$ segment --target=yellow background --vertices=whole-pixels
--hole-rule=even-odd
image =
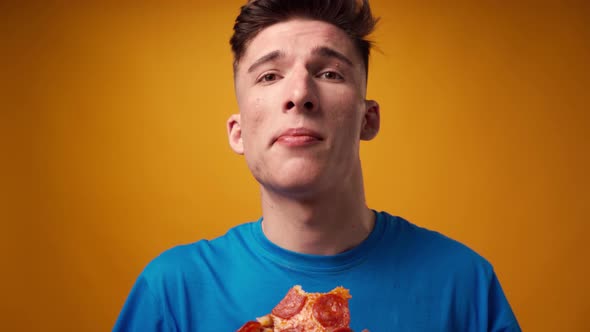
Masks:
[[[241,0],[115,5],[81,3],[0,5],[0,107],[0,183],[1,323],[3,331],[105,331],[111,328],[137,275],[154,256],[173,245],[219,236],[230,227],[260,217],[258,190],[241,157],[233,154],[226,143],[225,119],[237,110],[233,93],[229,37]],[[383,127],[376,140],[361,145],[369,206],[396,214],[466,243],[492,262],[524,331],[590,331],[588,271],[589,153],[590,11],[586,1],[517,3],[502,1],[457,3],[372,0],[374,12],[383,18],[374,37],[379,49],[372,58],[368,96],[381,102]]]

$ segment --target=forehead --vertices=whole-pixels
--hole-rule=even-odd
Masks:
[[[350,37],[341,29],[329,23],[321,21],[305,19],[293,19],[287,21],[275,24],[268,27],[259,32],[247,45],[244,55],[238,65],[238,71],[242,71],[246,67],[261,56],[277,50],[293,56],[300,55],[309,55],[314,48],[325,46],[336,50],[346,55],[356,64],[361,65],[361,60]]]

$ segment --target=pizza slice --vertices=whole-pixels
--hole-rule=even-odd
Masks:
[[[352,332],[349,325],[350,321],[350,314],[348,305],[348,301],[351,297],[349,290],[340,286],[327,293],[306,293],[298,284],[290,289],[286,295],[272,310],[270,314],[259,318],[255,321],[250,321],[243,325],[237,332]]]

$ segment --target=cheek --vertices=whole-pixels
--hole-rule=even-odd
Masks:
[[[263,104],[264,106],[264,99],[260,97],[256,97],[258,98],[253,99],[251,104],[252,106],[250,112],[250,123],[254,129],[259,130],[264,121],[264,113],[265,115]]]
[[[344,90],[334,95],[333,114],[330,116],[339,128],[346,128],[350,131],[356,132],[360,130],[363,114],[364,100],[361,100],[359,95],[355,94],[348,90]]]
[[[256,138],[260,132],[263,132],[264,120],[264,111],[262,106],[264,102],[263,98],[256,97],[247,101],[246,105],[242,105],[241,110],[242,124],[243,136],[245,144],[255,144]]]

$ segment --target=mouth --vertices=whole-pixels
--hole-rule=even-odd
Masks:
[[[279,144],[291,147],[298,147],[312,145],[321,142],[324,138],[317,132],[313,130],[306,128],[291,128],[286,130],[281,133],[273,140],[273,144]]]

